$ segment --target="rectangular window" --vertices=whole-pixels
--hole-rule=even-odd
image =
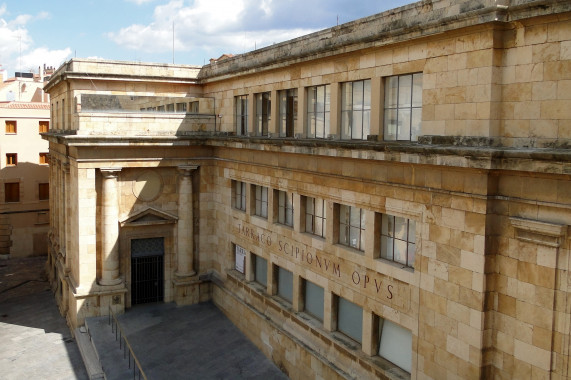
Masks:
[[[246,94],[241,96],[235,96],[235,114],[236,134],[244,136],[248,133],[247,127],[248,111],[248,98]]]
[[[306,212],[305,231],[324,238],[326,235],[326,211],[325,202],[323,199],[308,197],[305,198],[306,204]]]
[[[304,308],[306,312],[321,321],[323,321],[324,309],[324,289],[321,287],[309,281],[305,280],[305,297]]]
[[[360,343],[362,342],[362,308],[355,304],[341,297],[338,297],[338,312],[337,329],[339,331]]]
[[[277,291],[278,296],[286,300],[291,303],[293,300],[293,276],[292,272],[280,267],[278,267],[277,273],[278,277],[277,284],[278,284]]]
[[[315,86],[307,88],[307,124],[308,128],[307,135],[308,138],[328,138],[330,131],[330,85],[324,85],[320,86]]]
[[[172,104],[167,104],[166,107],[166,111],[169,112],[174,112],[175,108],[174,107],[174,103],[170,103]]]
[[[341,88],[341,139],[349,139],[366,140],[370,132],[371,95],[371,79],[359,81],[342,83]]]
[[[289,226],[293,226],[293,194],[289,194],[284,191],[278,191],[278,223],[283,224]]]
[[[422,87],[423,73],[412,74],[389,77],[385,82],[384,132],[384,140],[393,140],[416,141],[421,131],[422,109]]]
[[[246,183],[239,181],[232,181],[233,201],[233,208],[244,211],[246,210]]]
[[[391,216],[393,215],[382,214],[381,221],[381,250],[380,255],[381,257],[404,265],[410,267],[414,267],[415,251],[415,221],[406,218]]]
[[[378,355],[383,357],[403,369],[410,373],[411,372],[412,356],[412,335],[411,331],[383,318],[379,318]]]
[[[199,113],[199,101],[194,101],[189,103],[189,112],[192,113]]]
[[[183,112],[185,113],[187,109],[187,104],[184,102],[180,103],[176,103],[176,112]]]
[[[17,122],[14,120],[6,120],[5,123],[5,133],[8,134],[16,134],[17,132]]]
[[[49,198],[49,183],[39,183],[38,186],[39,194],[38,196],[39,200],[48,200]]]
[[[39,121],[39,133],[45,133],[49,132],[49,121]]]
[[[19,202],[20,200],[20,184],[17,182],[13,183],[5,183],[5,201],[6,203],[13,202]]]
[[[340,218],[339,243],[359,250],[364,252],[365,226],[365,214],[364,210],[352,206],[340,205]]]
[[[255,132],[256,136],[268,136],[269,132],[268,133],[269,124],[271,120],[271,96],[270,92],[265,92],[263,93],[255,94],[256,117],[255,122]]]
[[[239,272],[243,274],[245,273],[246,250],[238,245],[235,245],[235,269]]]
[[[268,189],[269,188],[257,185],[256,184],[254,194],[255,192],[255,215],[262,217],[267,218],[268,214]]]
[[[157,111],[160,112],[165,112],[165,106],[163,105],[161,105],[157,107]]]
[[[255,268],[254,273],[254,280],[260,284],[266,286],[267,286],[267,260],[257,255],[253,255],[254,257],[254,264]]]
[[[44,165],[49,164],[49,153],[39,153],[39,163]]]
[[[17,157],[17,153],[7,153],[6,156],[6,166],[13,166],[17,165],[18,161]]]
[[[279,91],[279,131],[280,137],[294,137],[297,124],[297,89],[291,89]]]

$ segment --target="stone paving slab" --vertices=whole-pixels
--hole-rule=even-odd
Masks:
[[[154,304],[137,306],[117,317],[148,378],[153,380],[172,379],[288,379],[285,375],[250,342],[212,303],[208,302],[190,306],[178,307],[174,304]],[[117,356],[109,355],[111,351],[122,357],[106,317],[88,318],[87,322],[108,380],[123,379],[127,360],[117,360]]]
[[[42,379],[87,379],[87,374],[77,346],[64,318],[60,315],[45,275],[45,256],[21,259],[0,260],[0,376],[1,380]]]

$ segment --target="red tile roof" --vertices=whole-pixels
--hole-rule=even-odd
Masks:
[[[50,104],[48,103],[32,102],[0,102],[0,108],[19,109],[37,109],[50,110]]]

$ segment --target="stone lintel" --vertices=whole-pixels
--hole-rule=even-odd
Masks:
[[[567,226],[565,225],[514,217],[510,217],[510,221],[516,232],[516,238],[520,240],[557,248],[560,246],[562,238],[566,235]]]
[[[198,169],[199,165],[193,165],[189,164],[191,165],[179,165],[177,168],[182,175],[191,175],[194,170]]]

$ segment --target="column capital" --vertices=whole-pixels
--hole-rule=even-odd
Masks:
[[[121,168],[99,168],[100,171],[102,175],[106,178],[116,178],[121,170],[123,169]]]
[[[194,170],[198,169],[199,166],[197,165],[181,165],[177,167],[177,171],[178,170],[180,175],[186,176],[190,176]]]

